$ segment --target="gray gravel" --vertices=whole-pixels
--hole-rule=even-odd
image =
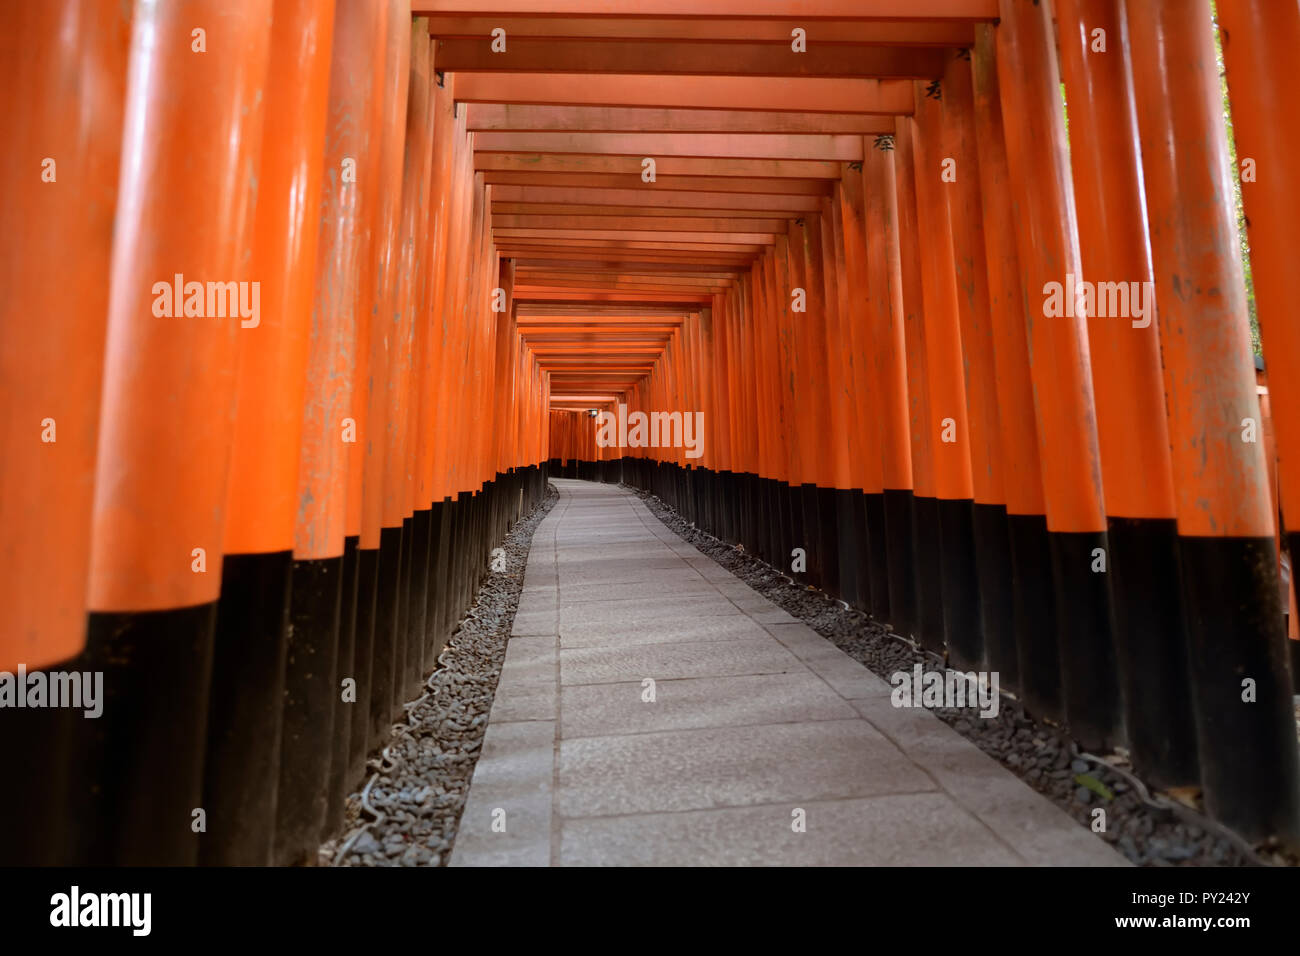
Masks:
[[[347,799],[347,819],[342,834],[320,847],[320,865],[367,866],[438,866],[447,864],[487,723],[519,598],[531,539],[538,524],[559,498],[551,485],[542,505],[513,528],[503,543],[507,571],[490,573],[480,587],[473,607],[438,659],[439,666],[427,680],[428,693],[407,705],[407,723],[394,725],[391,740],[381,755],[372,756],[366,785]]]
[[[1107,831],[1099,835],[1136,864],[1148,866],[1226,866],[1264,864],[1296,865],[1297,861],[1269,847],[1250,847],[1203,816],[1196,808],[1162,794],[1147,795],[1121,754],[1098,755],[1104,763],[1083,758],[1067,734],[1026,714],[1017,702],[1003,694],[996,718],[972,718],[972,710],[933,709],[938,717],[1085,826],[1091,825],[1093,807],[1106,808]],[[886,681],[897,671],[910,671],[917,662],[932,670],[942,666],[942,661],[858,610],[851,610],[817,590],[796,583],[761,560],[694,527],[653,494],[624,485],[643,499],[649,509],[669,528],[792,615],[801,620]]]

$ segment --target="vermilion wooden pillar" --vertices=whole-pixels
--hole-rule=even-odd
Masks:
[[[764,411],[763,392],[758,379],[756,357],[759,331],[758,302],[753,269],[742,275],[737,287],[733,305],[735,354],[739,383],[738,419],[744,425],[737,431],[743,456],[742,497],[743,502],[741,540],[747,550],[763,556],[770,537],[766,532],[773,521],[767,506],[766,488],[764,481],[768,442],[766,430],[756,427]]]
[[[364,110],[352,104],[334,115],[340,118],[327,139],[327,167],[339,167],[350,157],[355,161],[355,228],[358,234],[357,267],[356,339],[353,356],[350,416],[355,425],[355,441],[345,443],[348,468],[341,625],[350,628],[353,655],[350,667],[340,658],[339,671],[355,680],[355,698],[348,706],[348,752],[345,780],[353,783],[363,776],[372,691],[373,646],[379,582],[379,517],[377,496],[365,493],[378,446],[372,437],[382,433],[382,415],[377,419],[375,393],[384,394],[388,376],[373,374],[373,329],[381,287],[380,226],[386,195],[381,142],[387,116],[387,97],[395,92],[384,82],[391,66],[385,56],[391,7],[387,3],[358,5],[354,1],[345,10],[350,17],[367,16],[355,42],[366,44],[368,69],[355,69],[340,95],[363,98]],[[331,806],[326,819],[337,818],[336,798],[341,794],[331,758]],[[344,0],[339,0],[339,16],[345,13]],[[382,469],[382,453],[377,460]]]
[[[455,279],[449,272],[451,252],[446,243],[450,232],[452,199],[451,180],[452,149],[455,143],[455,118],[449,81],[433,73],[433,167],[430,174],[429,241],[429,309],[420,320],[425,322],[424,390],[416,423],[420,481],[416,499],[429,509],[429,553],[428,604],[425,611],[427,654],[435,659],[447,636],[443,628],[447,589],[447,536],[451,526],[438,477],[438,435],[443,429],[441,397],[447,375],[446,318],[447,288]]]
[[[0,363],[0,459],[0,600],[7,617],[0,631],[0,672],[55,667],[77,655],[85,645],[94,479],[107,320],[109,279],[130,34],[130,8],[108,0],[62,0],[13,6],[0,46],[0,76],[14,96],[0,121],[5,143],[0,175]],[[76,770],[65,747],[71,726],[94,723],[79,710],[6,708],[0,711],[0,744],[12,785],[0,792],[0,818],[12,821],[0,858],[7,865],[60,863],[67,824],[62,790]]]
[[[1121,0],[1058,0],[1062,62],[1072,133],[1071,157],[1084,275],[1099,293],[1088,327],[1109,540],[1109,564],[1119,668],[1124,691],[1127,732],[1134,766],[1159,786],[1193,786],[1198,776],[1177,561],[1175,501],[1148,241],[1127,28]],[[1106,37],[1106,52],[1092,51],[1096,29]]]
[[[1162,50],[1160,60],[1137,54],[1132,57],[1163,361],[1177,509],[1180,559],[1204,799],[1209,813],[1251,838],[1279,834],[1294,842],[1300,837],[1300,788],[1292,701],[1276,567],[1275,523],[1262,444],[1248,429],[1259,420],[1240,248],[1228,196],[1233,196],[1211,20],[1187,16],[1180,4],[1156,0],[1126,7],[1133,50]]]
[[[921,262],[930,419],[927,424],[936,482],[935,490],[944,627],[937,639],[946,643],[949,658],[961,671],[979,667],[983,655],[979,595],[973,534],[973,495],[969,420],[950,215],[948,205],[948,185],[944,180],[946,161],[943,151],[942,83],[927,87],[917,82],[913,127],[914,163]]]
[[[826,340],[829,308],[823,276],[823,253],[821,247],[821,215],[791,223],[792,286],[805,289],[807,313],[790,313],[795,347],[795,400],[800,411],[801,460],[808,470],[802,473],[798,496],[802,509],[810,582],[825,590],[829,585],[830,565],[838,559],[829,494],[835,484],[837,448],[844,440],[842,423],[836,423],[831,396],[836,384],[828,357]]]
[[[943,142],[945,159],[951,159],[951,181],[945,183],[950,212],[961,346],[966,376],[972,488],[972,537],[979,597],[985,669],[997,671],[1014,688],[1018,666],[1012,619],[1013,585],[1004,478],[1005,461],[997,396],[997,374],[994,357],[978,155],[976,144],[971,50],[963,49],[949,59],[941,87],[944,124]]]
[[[75,860],[95,864],[189,864],[197,857],[211,653],[221,569],[236,380],[235,369],[242,319],[203,297],[186,295],[185,283],[257,281],[246,273],[252,245],[253,176],[259,163],[272,11],[270,0],[257,0],[237,6],[199,0],[188,4],[141,5],[136,11],[123,138],[122,168],[115,231],[96,485],[90,589],[90,635],[82,669],[104,672],[104,715],[79,735],[78,787],[69,817],[80,830]],[[193,52],[195,24],[205,24],[205,53]],[[179,313],[173,291],[183,285]]]
[[[265,103],[267,127],[274,132],[264,137],[254,218],[252,280],[260,282],[262,314],[258,326],[239,330],[242,349],[237,385],[235,428],[225,522],[225,552],[214,651],[203,800],[210,826],[199,856],[204,865],[268,865],[271,861],[278,784],[295,519],[298,506],[298,473],[319,223],[312,199],[320,195],[334,19],[334,0],[276,0],[273,6],[272,47],[280,52],[270,60]]]
[[[393,518],[401,523],[407,556],[402,573],[405,626],[394,681],[395,704],[399,706],[415,695],[424,671],[423,657],[429,554],[429,522],[423,508],[417,516],[414,497],[418,450],[412,424],[418,419],[422,364],[419,357],[427,327],[423,290],[430,174],[432,155],[430,45],[427,18],[415,18],[409,25],[410,62],[403,169],[396,335],[393,339],[397,361],[396,374],[390,374],[390,385],[400,396],[399,413],[390,432],[386,489]]]
[[[372,541],[378,546],[375,612],[372,623],[372,655],[368,726],[368,750],[386,741],[394,704],[393,697],[401,606],[399,599],[403,531],[389,504],[387,469],[398,465],[388,460],[390,431],[396,427],[395,415],[393,335],[398,263],[401,251],[398,244],[401,209],[401,189],[409,81],[410,45],[409,0],[388,0],[381,123],[375,144],[379,152],[376,183],[371,184],[379,207],[373,229],[374,283],[371,294],[370,356],[371,380],[362,492],[362,548]]]
[[[435,413],[440,425],[429,437],[432,499],[438,516],[436,574],[437,602],[434,609],[435,653],[450,634],[454,620],[454,589],[458,556],[454,541],[459,522],[451,476],[450,450],[459,425],[453,417],[453,404],[458,392],[459,365],[463,362],[463,351],[458,344],[461,325],[457,305],[463,286],[463,222],[466,215],[464,180],[469,154],[464,142],[463,111],[458,119],[452,100],[452,77],[443,76],[436,91],[435,145],[439,152],[439,203],[441,217],[437,235],[443,251],[437,254],[443,279],[430,316],[432,343],[438,354],[433,397]]]
[[[348,523],[349,448],[358,438],[354,389],[360,289],[359,282],[365,205],[360,199],[373,173],[365,135],[374,98],[370,63],[386,29],[382,11],[367,5],[364,10],[345,1],[338,4],[326,145],[327,167],[321,210],[322,235],[318,254],[299,487],[291,616],[292,632],[286,676],[285,722],[274,857],[279,864],[313,863],[327,812],[335,710],[354,705],[342,701],[338,646],[343,622],[345,557]]]
[[[886,533],[882,442],[887,409],[875,362],[881,347],[875,341],[874,287],[869,286],[870,274],[863,167],[853,164],[843,165],[836,212],[838,252],[843,258],[840,283],[843,295],[842,324],[847,341],[840,345],[849,356],[854,388],[849,398],[849,421],[857,426],[859,443],[850,463],[856,493],[850,496],[849,505],[861,542],[848,554],[862,564],[856,579],[856,603],[881,621],[890,620],[887,537]],[[854,546],[841,535],[841,555]]]
[[[976,44],[973,53],[974,112],[981,184],[982,230],[985,242],[988,288],[1007,512],[1012,600],[1012,622],[1017,654],[1014,674],[1002,673],[1003,684],[1015,688],[1027,707],[1036,714],[1063,721],[1060,662],[1056,630],[1050,552],[1025,314],[1028,302],[1016,244],[1015,219],[1018,207],[1011,188],[999,86],[994,26],[976,25]]]
[[[899,208],[900,191],[898,187],[892,138],[881,136],[872,141],[864,151],[865,213],[869,296],[874,378],[878,386],[878,411],[881,434],[882,501],[890,622],[901,633],[917,633],[916,559],[914,537],[913,470],[908,361]]]
[[[832,196],[822,200],[817,231],[810,236],[823,290],[824,316],[822,335],[814,343],[824,357],[826,367],[825,416],[822,434],[827,436],[828,469],[824,485],[818,487],[818,509],[824,545],[823,589],[832,596],[843,599],[847,588],[854,594],[859,566],[865,562],[857,556],[857,546],[865,536],[865,529],[858,526],[853,517],[852,498],[843,494],[853,490],[850,461],[853,455],[861,459],[860,430],[857,420],[850,416],[849,398],[855,387],[851,362],[852,338],[844,323],[843,311],[847,303],[841,297],[842,246],[835,232],[835,214],[839,204]],[[855,543],[848,551],[843,547],[845,536]]]
[[[748,417],[754,438],[752,442],[754,470],[750,488],[755,521],[751,524],[751,549],[769,563],[776,564],[779,559],[772,543],[779,537],[782,523],[779,512],[774,510],[770,486],[776,475],[773,429],[757,427],[761,421],[775,421],[775,412],[771,402],[771,395],[776,386],[774,381],[764,375],[770,355],[767,332],[767,291],[763,279],[764,257],[746,273],[741,287],[745,294],[745,323],[740,330],[745,343],[742,353],[749,385],[745,387],[755,400]]]
[[[1243,200],[1250,243],[1250,259],[1259,321],[1265,354],[1279,465],[1280,508],[1293,564],[1300,552],[1300,323],[1293,321],[1292,309],[1300,297],[1300,275],[1293,265],[1300,219],[1300,190],[1297,186],[1297,159],[1300,155],[1300,131],[1293,122],[1278,122],[1296,100],[1298,80],[1292,63],[1300,41],[1300,9],[1288,4],[1273,4],[1263,0],[1224,0],[1217,8],[1229,88]],[[1293,688],[1300,688],[1300,643],[1293,620],[1289,643]]]
[[[1055,592],[1063,690],[1070,732],[1086,747],[1103,749],[1124,739],[1109,605],[1109,576],[1102,569],[1108,548],[1085,316],[1056,313],[1051,304],[1051,284],[1062,290],[1082,277],[1054,39],[1048,7],[1025,0],[1002,0],[997,61],[1016,218],[1020,268],[1023,274],[1031,374],[1033,382]]]
[[[791,487],[799,483],[797,407],[791,394],[793,369],[789,316],[792,303],[791,290],[798,284],[791,281],[785,237],[778,236],[771,253],[763,257],[759,282],[762,307],[762,335],[758,355],[761,381],[767,384],[767,403],[763,418],[772,430],[771,454],[768,490],[769,509],[774,518],[769,522],[773,540],[769,548],[772,563],[787,573],[792,569],[793,548],[806,547],[801,508],[794,508]]]
[[[912,574],[917,608],[909,633],[931,651],[942,655],[944,624],[937,485],[932,443],[938,438],[931,426],[932,421],[924,299],[917,208],[916,171],[913,158],[914,120],[899,117],[894,138],[894,162],[905,346],[909,426],[914,487],[912,506],[913,556]]]

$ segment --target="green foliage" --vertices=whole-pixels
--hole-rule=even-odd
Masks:
[[[1068,147],[1069,139],[1068,100],[1067,100],[1065,83],[1062,81],[1060,84],[1060,88],[1062,103],[1062,112],[1067,145]]]
[[[1231,170],[1229,178],[1232,184],[1236,223],[1244,275],[1254,351],[1257,355],[1262,353],[1255,294],[1251,267],[1249,242],[1241,188],[1240,167],[1238,162],[1222,46],[1222,40],[1217,21],[1217,10],[1212,2],[1211,14],[1215,18],[1215,34],[1216,58],[1219,75]]]
[[[1078,784],[1095,793],[1108,801],[1113,801],[1115,797],[1114,792],[1104,784],[1096,778],[1087,774],[1076,774],[1073,779]]]

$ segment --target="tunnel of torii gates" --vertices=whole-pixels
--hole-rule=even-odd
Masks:
[[[45,0],[12,5],[0,47],[8,101],[3,113],[0,544],[4,855],[15,861],[260,863],[305,861],[341,824],[344,801],[467,608],[507,528],[543,499],[547,476],[566,472],[651,490],[704,529],[891,626],[964,670],[992,670],[1027,709],[1100,754],[1121,746],[1151,786],[1200,789],[1206,812],[1250,839],[1297,838],[1297,759],[1282,554],[1286,516],[1300,513],[1300,272],[1294,264],[1300,220],[1300,8],[1294,0],[1218,0],[1216,24],[1204,0],[169,0]],[[100,716],[42,706],[79,674],[103,673]],[[1255,358],[1233,179],[1239,180],[1270,403]],[[1225,69],[1237,156],[1231,153],[1221,76]],[[607,411],[625,445],[602,446]]]

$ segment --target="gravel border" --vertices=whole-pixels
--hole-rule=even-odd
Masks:
[[[535,529],[558,501],[558,491],[548,483],[547,495],[533,513],[518,521],[502,543],[507,570],[489,574],[479,588],[474,604],[438,658],[438,666],[426,681],[427,692],[418,700],[405,704],[407,722],[395,724],[389,745],[367,762],[369,776],[363,789],[348,796],[344,832],[320,847],[319,865],[360,866],[447,866],[483,739],[522,588],[526,563]]]
[[[1092,810],[1099,805],[1106,809],[1107,831],[1098,835],[1138,866],[1194,866],[1297,865],[1297,860],[1272,847],[1253,847],[1183,803],[1167,795],[1150,793],[1121,754],[1084,755],[1062,729],[1030,717],[1015,699],[1003,693],[997,717],[979,718],[975,711],[946,708],[932,709],[934,714],[1084,826],[1092,827]],[[640,497],[663,524],[753,588],[813,629],[886,681],[897,671],[909,671],[919,662],[929,671],[943,666],[940,657],[891,632],[888,627],[810,587],[800,585],[758,558],[695,527],[654,494],[625,484],[620,486]]]

